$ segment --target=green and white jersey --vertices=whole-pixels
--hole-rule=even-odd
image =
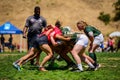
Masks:
[[[92,26],[86,26],[84,30],[85,34],[89,37],[89,35],[90,37],[89,32],[93,32],[93,36],[95,37],[101,34],[101,32],[99,30]]]

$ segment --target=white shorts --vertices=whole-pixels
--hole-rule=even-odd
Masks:
[[[77,39],[77,41],[75,45],[78,44],[76,45],[81,45],[85,47],[89,46],[88,45],[88,41],[89,42],[88,38],[85,34],[81,34]]]
[[[93,42],[93,44],[96,44],[100,46],[104,41],[104,38],[102,34],[101,34],[97,36],[96,36]]]

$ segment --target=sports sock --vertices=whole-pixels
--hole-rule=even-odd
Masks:
[[[80,71],[83,71],[82,64],[79,64],[77,65]]]
[[[89,61],[88,66],[91,68],[95,68],[95,66],[90,62]]]
[[[95,60],[94,58],[95,62],[97,62],[97,58],[95,53],[93,53],[94,55]]]

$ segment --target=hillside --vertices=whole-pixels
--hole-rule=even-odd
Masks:
[[[105,11],[103,12],[108,13],[112,16],[114,15],[113,13],[114,7],[112,5],[115,0],[1,0],[0,5],[0,25],[7,21],[9,21],[20,28],[21,29],[23,29],[25,22],[25,21],[27,17],[33,14],[33,12],[34,6],[39,5],[41,8],[41,15],[45,17],[47,20],[48,24],[54,24],[57,19],[61,20],[63,24],[63,26],[69,26],[77,32],[76,23],[78,20],[83,20],[87,22],[89,24],[95,26],[101,30],[104,34],[105,35],[111,32],[116,30],[116,29],[115,25],[120,26],[119,24],[111,22],[110,24],[106,26],[103,22],[100,21],[96,18],[98,17],[100,12]],[[120,27],[117,30],[119,29],[120,31]]]

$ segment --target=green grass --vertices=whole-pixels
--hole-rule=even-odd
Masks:
[[[26,54],[24,53],[19,53],[15,52],[17,53],[0,53],[0,80],[120,80],[120,55],[119,51],[118,53],[97,53],[98,60],[101,65],[101,69],[100,67],[99,70],[95,71],[91,71],[77,72],[72,72],[66,69],[67,70],[63,70],[61,67],[66,65],[67,64],[63,61],[56,61],[56,62],[59,66],[59,67],[55,69],[51,69],[47,72],[42,72],[38,71],[38,69],[36,67],[32,66],[28,63],[23,66],[25,68],[21,71],[17,71],[12,65],[13,62],[18,59],[22,56]],[[41,58],[42,57],[44,56],[42,52],[42,54]]]

